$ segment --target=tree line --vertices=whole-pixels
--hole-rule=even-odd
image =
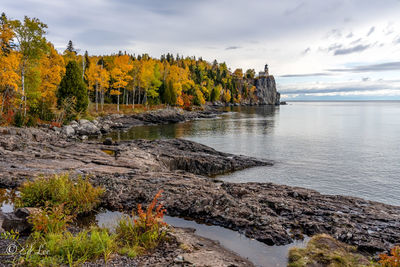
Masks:
[[[195,105],[203,105],[207,101],[219,101],[227,103],[237,103],[254,98],[254,84],[255,70],[249,69],[244,73],[242,69],[230,70],[225,63],[207,62],[201,58],[176,56],[169,53],[158,58],[153,58],[146,54],[138,55],[119,52],[115,54],[98,56],[87,53],[80,55],[70,40],[65,51],[61,55],[46,38],[47,25],[36,18],[25,17],[22,21],[9,19],[3,12],[0,19],[0,123],[33,124],[39,120],[48,121],[63,121],[72,112],[85,112],[90,102],[94,104],[96,111],[102,111],[105,104],[116,104],[116,110],[120,111],[120,105],[125,105],[134,109],[136,104],[148,105],[161,104],[184,107]]]

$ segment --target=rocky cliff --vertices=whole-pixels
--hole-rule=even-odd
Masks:
[[[256,88],[255,95],[256,95],[258,100],[256,104],[263,105],[279,105],[280,103],[280,94],[276,89],[276,85],[275,81],[274,76],[270,75],[264,77],[260,77],[255,80],[255,84]]]

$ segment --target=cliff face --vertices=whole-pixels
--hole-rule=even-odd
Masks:
[[[274,77],[275,76],[269,75],[265,77],[260,77],[255,80],[255,83],[256,89],[255,93],[258,99],[258,104],[263,105],[279,105],[280,103],[280,94],[276,89],[276,85]]]

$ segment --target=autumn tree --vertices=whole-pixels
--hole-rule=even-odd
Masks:
[[[41,83],[39,87],[40,96],[41,100],[40,111],[40,117],[43,119],[49,119],[48,114],[50,112],[49,109],[53,108],[58,99],[56,98],[57,88],[65,72],[64,61],[61,55],[57,52],[52,44],[48,43],[49,50],[47,54],[43,56],[40,60],[40,73]]]
[[[12,50],[13,45],[12,40],[14,36],[14,33],[12,29],[12,25],[3,12],[0,17],[0,102],[0,117],[2,117],[5,109],[6,109],[8,113],[12,101],[18,90],[20,78],[19,77],[19,72],[20,54]]]
[[[86,111],[88,104],[88,98],[87,89],[85,84],[82,78],[78,64],[74,61],[70,61],[67,65],[65,74],[60,83],[57,93],[57,104],[59,108],[60,108],[64,99],[69,98],[76,98],[75,111]]]
[[[23,22],[16,20],[12,21],[13,28],[15,33],[15,37],[17,41],[17,48],[21,55],[21,65],[20,63],[21,71],[22,98],[24,109],[24,116],[26,116],[27,104],[27,91],[30,89],[26,86],[29,84],[25,81],[26,74],[30,71],[32,75],[34,73],[32,69],[40,58],[48,49],[46,40],[44,36],[46,32],[47,25],[42,22],[36,18],[30,18],[25,15]]]
[[[96,59],[98,58],[93,58],[88,66],[88,68],[85,75],[86,75],[86,79],[88,82],[88,89],[95,92],[95,97],[96,111],[98,111],[98,104],[100,99],[101,104],[101,108],[103,111],[104,100],[104,96],[105,88],[106,90],[109,86],[109,81],[110,79],[109,74],[107,70],[103,68],[102,61],[100,66],[98,63],[100,62]]]
[[[129,82],[132,78],[133,77],[128,74],[132,69],[132,64],[130,64],[130,59],[128,55],[123,55],[116,57],[114,61],[114,67],[111,71],[111,75],[114,81],[112,85],[114,89],[115,90],[111,90],[111,94],[117,96],[117,111],[119,112],[120,97],[121,93],[121,88],[126,89],[127,86]]]

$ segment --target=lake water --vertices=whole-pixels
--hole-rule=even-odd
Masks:
[[[270,182],[314,189],[322,193],[354,196],[400,206],[400,101],[388,102],[292,102],[285,106],[275,107],[268,106],[254,107],[236,107],[216,119],[209,119],[169,125],[136,127],[125,133],[114,133],[113,138],[118,139],[148,138],[148,139],[177,137],[192,140],[210,146],[221,151],[273,160],[276,164],[271,167],[257,167],[218,177],[223,180],[233,182]]]

